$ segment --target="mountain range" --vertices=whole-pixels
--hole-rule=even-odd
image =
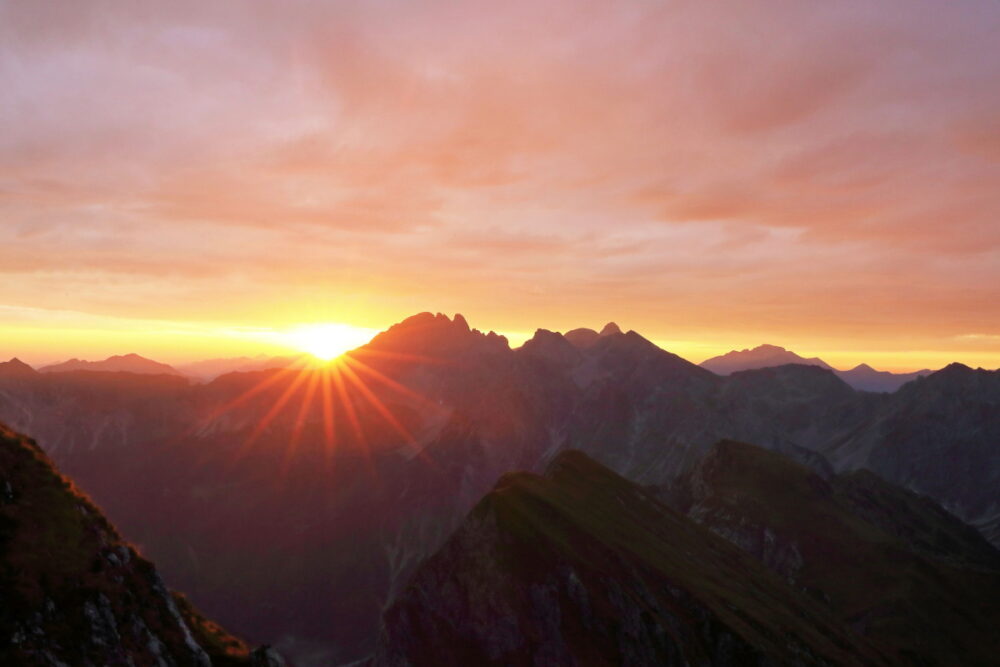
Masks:
[[[785,348],[768,344],[764,344],[752,349],[734,350],[722,355],[705,360],[700,365],[720,375],[728,375],[734,372],[792,364],[811,365],[830,370],[855,389],[872,392],[891,393],[903,385],[917,378],[930,374],[932,371],[926,369],[907,373],[893,373],[886,371],[879,371],[864,363],[860,364],[849,370],[837,370],[819,358],[805,358]]]
[[[781,502],[814,506],[815,521],[760,528],[759,535],[803,532],[782,553],[823,558],[806,529],[836,515],[848,534],[881,531],[875,542],[897,545],[885,552],[917,574],[950,559],[960,568],[992,568],[992,547],[957,520],[973,523],[995,545],[1000,543],[1000,463],[995,445],[1000,439],[1000,374],[954,364],[886,394],[857,391],[828,369],[796,364],[716,375],[617,327],[567,335],[541,330],[516,350],[500,335],[472,330],[464,318],[424,313],[400,322],[325,370],[275,369],[227,374],[201,385],[176,376],[96,372],[38,373],[15,364],[0,374],[0,419],[36,437],[49,454],[156,563],[171,586],[184,590],[205,614],[255,642],[274,642],[301,665],[407,655],[408,630],[393,635],[392,615],[380,622],[381,612],[406,599],[405,592],[507,472],[520,470],[540,476],[564,450],[577,450],[667,507],[683,535],[713,531],[752,554],[753,543],[721,522],[720,495],[702,495],[696,473],[721,441],[752,442],[809,473],[791,486],[817,487],[836,504],[786,496]],[[759,595],[801,606],[836,637],[871,626],[884,613],[860,597],[825,603],[823,613],[767,582]],[[838,585],[836,560],[777,576],[826,593]],[[843,639],[877,664],[910,640],[871,639],[864,631],[862,641]],[[747,639],[717,606],[698,603],[696,613],[719,619],[706,626]],[[801,633],[793,645],[831,657],[828,641]],[[747,644],[773,660],[784,654],[755,635]],[[770,502],[761,490],[736,490],[737,498],[762,495],[748,510]],[[691,595],[704,595],[700,580],[684,582]],[[896,522],[896,505],[910,507],[914,515]],[[667,576],[666,564],[654,559],[652,577]],[[899,591],[924,585],[920,578],[901,581]],[[890,487],[868,486],[863,469]],[[897,619],[903,601],[885,613]],[[757,554],[765,569],[775,564]]]
[[[752,349],[737,350],[703,361],[700,366],[720,375],[728,375],[734,372],[792,364],[812,365],[831,370],[853,388],[865,391],[891,393],[907,382],[932,373],[928,369],[907,373],[895,373],[877,370],[864,363],[848,370],[837,370],[818,358],[805,358],[785,348],[768,344],[764,344]],[[227,373],[288,368],[301,360],[297,355],[217,358],[181,364],[174,367],[132,353],[113,356],[101,361],[87,361],[76,359],[39,368],[40,372],[65,372],[78,370],[130,372],[144,374],[178,374],[204,383]],[[610,322],[599,332],[588,328],[576,328],[562,335],[576,347],[585,349],[597,343],[602,337],[622,333],[617,324]]]
[[[74,358],[61,363],[45,366],[37,369],[41,372],[46,373],[61,372],[84,371],[123,372],[142,374],[157,374],[180,375],[178,371],[169,365],[157,362],[133,353],[122,355],[115,355],[101,361],[87,361]]]

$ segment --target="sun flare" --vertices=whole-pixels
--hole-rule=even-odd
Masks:
[[[286,341],[289,345],[309,354],[323,361],[329,361],[348,351],[366,343],[373,337],[373,330],[343,324],[331,323],[303,325],[288,332],[285,336]]]

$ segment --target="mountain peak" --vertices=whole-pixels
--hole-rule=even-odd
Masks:
[[[705,368],[720,375],[727,375],[737,371],[748,370],[791,364],[800,364],[818,366],[825,369],[832,370],[830,366],[818,358],[805,358],[791,351],[779,346],[768,344],[762,344],[752,349],[733,350],[725,354],[704,361],[700,365]]]
[[[623,332],[618,325],[614,322],[608,322],[602,329],[599,334],[601,336],[605,336],[617,334],[621,334]]]
[[[476,329],[471,329],[462,314],[456,314],[453,319],[442,313],[422,312],[407,318],[375,336],[368,345],[375,349],[382,349],[425,354],[446,355],[466,349],[472,346],[482,346],[491,350],[510,349],[506,338],[491,331],[485,334]]]
[[[34,375],[37,371],[33,368],[16,357],[12,357],[8,362],[0,362],[0,374],[7,375]]]

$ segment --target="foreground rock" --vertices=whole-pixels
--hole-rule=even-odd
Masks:
[[[125,542],[98,509],[59,474],[33,441],[0,425],[0,591],[4,592],[0,612],[0,665],[235,665],[250,664],[246,645],[202,617],[185,599],[168,591],[154,566]]]

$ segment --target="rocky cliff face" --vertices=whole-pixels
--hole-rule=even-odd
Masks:
[[[0,607],[0,663],[7,665],[194,665],[200,666],[250,664],[246,646],[200,616],[185,600],[169,592],[153,565],[125,543],[99,510],[52,467],[50,462],[33,441],[0,425],[0,588],[3,592],[3,603]]]
[[[882,664],[882,658],[861,639],[833,618],[823,605],[794,591],[744,552],[654,500],[648,493],[577,452],[564,452],[555,459],[544,477],[522,473],[505,475],[439,552],[422,565],[386,615],[373,665],[530,665],[547,664],[688,665],[813,665]]]

